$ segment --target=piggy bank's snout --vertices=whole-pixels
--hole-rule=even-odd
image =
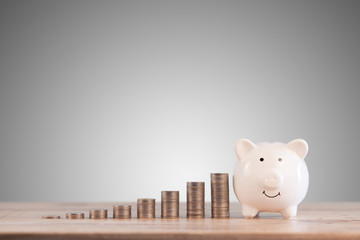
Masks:
[[[259,182],[264,189],[273,190],[278,189],[282,187],[284,182],[284,177],[282,173],[282,172],[277,169],[269,169],[262,174],[259,179]]]

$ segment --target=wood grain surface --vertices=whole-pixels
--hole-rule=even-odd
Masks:
[[[133,218],[128,220],[118,220],[109,218],[105,220],[92,220],[88,219],[89,208],[109,208],[109,216],[112,216],[112,207],[114,203],[23,203],[1,202],[0,207],[0,239],[360,239],[360,202],[318,203],[304,203],[300,205],[297,218],[289,220],[283,219],[279,214],[269,213],[260,214],[260,218],[252,219],[244,219],[241,215],[241,207],[239,203],[231,203],[231,219],[210,219],[210,204],[206,204],[206,219],[186,219],[186,205],[182,203],[180,209],[180,219],[164,220],[160,218],[160,206],[156,207],[156,219],[148,220],[136,219],[136,203],[129,203],[133,206],[132,214]],[[84,211],[86,219],[80,220],[71,220],[65,219],[65,214],[70,211]],[[42,219],[42,215],[51,215],[53,214],[61,215],[61,219]]]

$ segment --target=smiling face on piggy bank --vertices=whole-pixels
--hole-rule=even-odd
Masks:
[[[242,213],[245,218],[252,218],[257,216],[259,212],[280,212],[286,218],[291,218],[296,216],[297,212],[297,206],[304,198],[307,192],[309,181],[309,176],[306,164],[304,159],[308,151],[308,145],[303,139],[296,139],[286,144],[280,143],[261,143],[256,145],[246,139],[241,139],[236,144],[235,149],[238,159],[234,172],[233,184],[235,193],[242,206]]]

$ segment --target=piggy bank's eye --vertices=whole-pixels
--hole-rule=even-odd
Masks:
[[[278,158],[278,161],[281,162],[282,162],[283,159],[282,158]]]
[[[264,158],[260,158],[260,161],[263,162],[264,160]]]

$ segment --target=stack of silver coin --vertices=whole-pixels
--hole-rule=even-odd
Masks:
[[[187,182],[187,217],[190,218],[204,218],[205,216],[205,182]]]
[[[107,219],[107,209],[91,209],[89,213],[89,218],[92,219]]]
[[[113,208],[113,218],[116,219],[127,219],[131,218],[131,205],[114,205]]]
[[[212,218],[228,218],[230,217],[229,210],[229,183],[228,174],[226,173],[211,173],[211,206]]]
[[[84,219],[84,213],[80,212],[70,212],[66,213],[66,219]]]
[[[137,199],[137,218],[143,219],[144,218],[155,218],[155,199],[149,198],[139,198],[141,199]]]
[[[162,191],[161,194],[161,218],[178,218],[179,216],[179,191]]]

